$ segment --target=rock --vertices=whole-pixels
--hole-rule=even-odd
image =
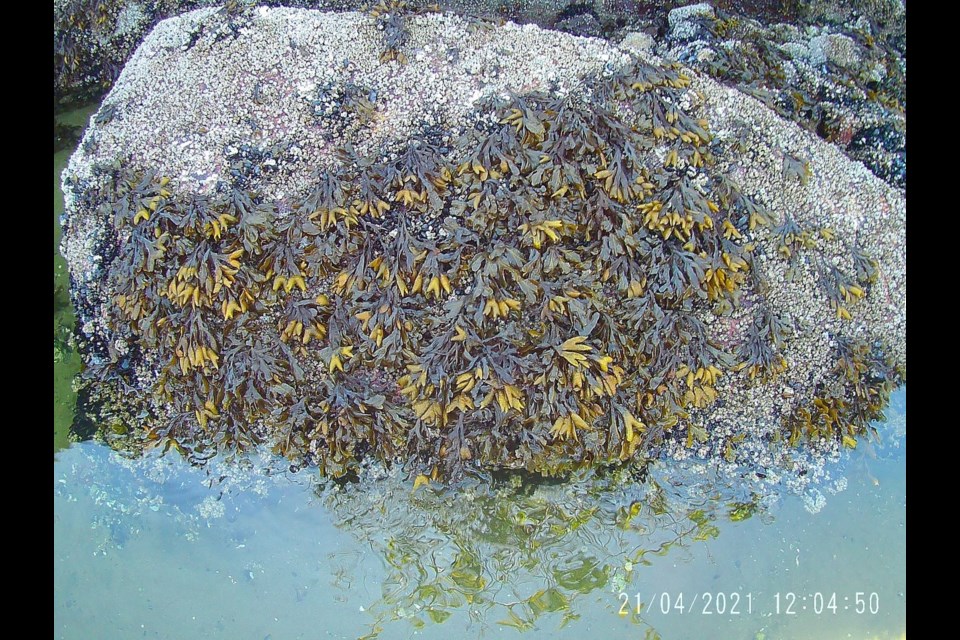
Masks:
[[[862,128],[881,126],[905,133],[905,62],[891,38],[896,36],[898,23],[881,28],[868,20],[851,20],[849,25],[808,25],[802,29],[790,24],[767,25],[745,17],[718,11],[713,15],[699,11],[670,22],[670,30],[654,50],[661,56],[688,64],[726,83],[764,99],[769,106],[843,149],[851,158],[861,161],[877,175],[898,188],[904,188],[905,177],[900,160],[905,152],[905,147],[866,152],[849,145]]]
[[[590,37],[598,37],[602,35],[602,28],[597,16],[593,10],[585,5],[572,5],[578,9],[574,11],[565,11],[559,15],[555,25],[555,29],[568,33],[572,35]]]
[[[647,54],[652,51],[655,44],[654,40],[648,33],[632,31],[626,34],[621,43],[621,47],[635,52],[641,54]]]
[[[688,22],[693,18],[715,18],[715,12],[712,6],[708,3],[698,3],[677,8],[670,11],[668,15],[668,22],[671,29],[675,29],[683,23]]]
[[[809,42],[809,58],[811,63],[815,65],[822,65],[829,62],[846,69],[854,69],[860,62],[860,57],[856,43],[849,37],[837,34],[828,34],[812,38]]]
[[[411,450],[423,464],[451,472],[466,465],[558,471],[572,459],[617,460],[635,455],[641,432],[675,457],[727,457],[734,433],[744,462],[772,467],[794,455],[767,446],[794,410],[847,398],[847,379],[835,371],[841,357],[872,372],[864,384],[896,384],[905,365],[905,195],[753,98],[693,72],[677,73],[651,55],[528,25],[484,23],[441,14],[406,15],[393,25],[364,14],[261,7],[235,16],[205,8],[160,22],[134,54],[100,108],[65,173],[66,227],[62,252],[68,263],[94,393],[144,419],[123,420],[187,451],[209,437],[225,450],[257,441],[339,476],[366,454],[390,460]],[[662,347],[677,349],[687,372],[672,363],[650,390],[635,362],[659,361]],[[547,173],[545,146],[557,130],[577,142],[557,156],[566,168]],[[699,337],[642,343],[645,335],[679,326]],[[591,151],[581,126],[602,127],[604,147]],[[676,395],[691,414],[673,419],[664,398]],[[765,354],[750,374],[742,366],[754,348]],[[676,217],[657,213],[674,199],[685,204]],[[626,404],[614,413],[602,409],[618,392]],[[706,274],[724,272],[737,296]],[[390,29],[402,43],[385,57]],[[613,217],[600,223],[585,217],[604,211]],[[775,331],[775,343],[749,341]],[[618,241],[651,248],[619,249]]]
[[[703,21],[715,19],[715,13],[713,7],[706,3],[700,3],[677,8],[670,11],[668,15],[668,22],[670,30],[670,38],[676,42],[688,42],[700,40],[707,36],[708,32],[703,25]]]

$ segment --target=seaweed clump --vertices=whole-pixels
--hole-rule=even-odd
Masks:
[[[382,32],[384,47],[380,56],[380,62],[396,61],[400,64],[405,64],[407,60],[405,53],[401,50],[406,44],[409,37],[409,32],[406,22],[407,15],[413,11],[405,0],[384,0],[369,10],[369,14],[376,20],[377,29]]]
[[[618,463],[649,456],[670,437],[692,445],[708,436],[688,419],[717,401],[724,378],[748,367],[751,377],[775,374],[786,366],[779,354],[790,334],[779,317],[761,311],[743,345],[723,345],[704,322],[718,308],[737,310],[751,273],[753,236],[774,219],[726,178],[711,176],[713,149],[709,125],[678,107],[690,79],[676,66],[655,67],[639,61],[564,97],[535,93],[486,100],[452,143],[427,128],[402,146],[363,158],[346,146],[335,166],[317,170],[304,198],[292,207],[262,198],[243,174],[210,196],[172,193],[167,177],[116,171],[108,204],[122,250],[107,268],[112,297],[105,310],[111,332],[145,354],[138,371],[120,372],[117,356],[105,365],[108,375],[138,377],[152,389],[155,416],[144,438],[152,445],[177,448],[197,460],[263,443],[298,463],[316,463],[329,476],[344,476],[365,458],[410,459],[422,479],[456,476],[469,466],[559,473],[581,465]],[[872,373],[877,362],[851,346],[851,389],[859,394],[862,361]],[[786,248],[802,231],[783,229]],[[879,396],[866,386],[867,413]]]
[[[886,420],[884,413],[891,392],[904,376],[904,372],[893,365],[884,354],[881,345],[838,335],[835,339],[836,364],[833,372],[837,377],[828,384],[821,385],[809,405],[796,408],[786,421],[790,443],[795,444],[804,439],[815,441],[839,440],[844,447],[855,448],[859,437],[868,436],[879,438],[873,422]]]

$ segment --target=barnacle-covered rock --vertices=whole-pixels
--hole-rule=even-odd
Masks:
[[[668,20],[669,28],[659,47],[659,54],[675,59],[759,99],[779,113],[838,146],[852,158],[859,160],[892,186],[906,188],[906,78],[905,55],[900,37],[905,26],[904,4],[898,0],[863,3],[844,14],[829,10],[829,3],[806,6],[807,14],[822,14],[815,24],[767,24],[743,15],[716,10],[708,4],[693,5],[672,10]]]
[[[53,4],[54,90],[55,100],[73,99],[99,95],[115,80],[127,57],[141,40],[146,32],[166,10],[164,2],[147,2],[136,0],[55,0]]]
[[[258,445],[340,477],[366,458],[409,461],[422,483],[478,466],[555,473],[580,465],[617,463],[661,455],[711,457],[724,465],[791,466],[796,457],[834,451],[867,433],[905,369],[904,195],[753,98],[680,67],[598,41],[511,23],[500,25],[435,13],[404,14],[401,37],[385,32],[385,16],[403,3],[391,3],[366,14],[261,8],[236,11],[201,10],[162,22],[131,58],[62,177],[67,206],[64,254],[70,265],[87,367],[88,390],[106,414],[135,426],[122,439],[177,449],[197,460]]]

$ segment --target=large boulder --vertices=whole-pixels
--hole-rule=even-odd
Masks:
[[[630,461],[657,455],[704,457],[731,466],[747,464],[804,475],[796,459],[813,461],[865,435],[905,372],[905,198],[858,163],[747,95],[637,50],[541,29],[431,13],[336,13],[262,8],[240,11],[200,10],[161,22],[136,51],[95,117],[63,177],[67,211],[62,251],[69,264],[88,368],[88,395],[108,428],[141,445],[172,446],[197,459],[258,443],[339,476],[364,459],[411,460],[424,476],[453,476],[467,467],[520,467],[551,473],[580,464]]]

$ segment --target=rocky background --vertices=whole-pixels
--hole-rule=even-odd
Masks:
[[[670,59],[676,59],[760,99],[780,113],[835,144],[893,186],[905,188],[906,30],[905,4],[902,0],[765,2],[761,0],[737,0],[687,6],[681,2],[652,2],[641,0],[532,1],[494,0],[447,0],[431,5],[456,14],[527,23],[576,35],[602,38],[615,42],[627,41]],[[54,108],[101,96],[114,82],[137,45],[159,20],[200,7],[221,5],[211,0],[55,0],[54,5]],[[372,3],[347,0],[265,0],[254,3],[264,6],[284,6],[342,11],[370,9]],[[55,145],[69,145],[73,132],[55,129]],[[254,5],[251,0],[231,0],[227,5]],[[428,3],[408,2],[408,7],[424,6]]]

